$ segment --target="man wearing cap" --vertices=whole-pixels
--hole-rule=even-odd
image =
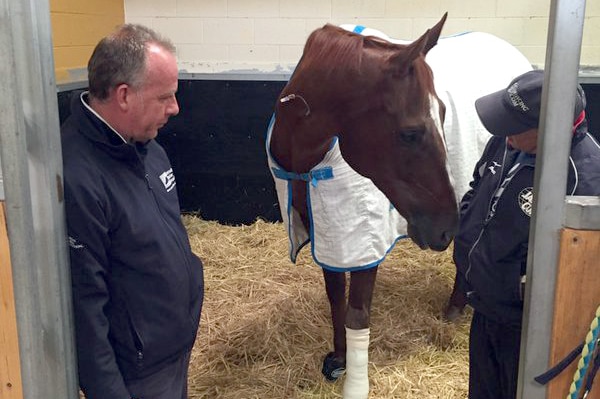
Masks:
[[[475,106],[482,123],[492,135],[481,158],[475,166],[471,188],[464,196],[460,205],[460,226],[454,245],[454,258],[457,268],[458,287],[466,294],[467,302],[474,310],[470,334],[470,356],[469,399],[515,399],[517,386],[523,302],[523,290],[525,278],[529,235],[529,226],[532,208],[535,159],[542,89],[545,74],[540,70],[533,70],[515,78],[507,88],[478,99]],[[600,146],[587,131],[585,115],[585,93],[578,85],[574,112],[564,109],[564,117],[573,119],[572,137],[568,168],[566,195],[600,195]]]

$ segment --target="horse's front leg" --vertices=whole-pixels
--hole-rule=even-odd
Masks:
[[[465,284],[464,279],[461,274],[457,270],[455,278],[454,283],[453,289],[443,314],[443,316],[446,320],[451,322],[456,320],[464,313],[464,309],[467,303],[467,297],[465,293]]]
[[[368,369],[368,350],[370,335],[370,318],[372,298],[378,267],[351,273],[350,281],[348,305],[346,313],[346,343],[347,347],[346,354],[346,375],[343,392],[343,399],[367,399],[369,392]]]
[[[345,273],[341,272],[334,272],[323,269],[323,273],[326,291],[330,306],[331,315],[333,330],[333,339],[334,351],[328,353],[323,362],[322,372],[326,379],[330,381],[335,381],[345,372],[346,354],[346,337],[345,333],[346,303],[345,293],[346,281]]]

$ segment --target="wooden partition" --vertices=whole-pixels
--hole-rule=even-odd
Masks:
[[[583,342],[589,329],[597,308],[600,304],[600,231],[594,230],[579,230],[564,228],[561,234],[561,242],[556,289],[554,318],[552,332],[550,360],[552,365],[556,364],[577,346]],[[547,399],[566,399],[577,367],[578,357],[572,364],[553,380],[549,384],[547,395]],[[594,388],[586,399],[600,399],[600,382],[596,382]]]
[[[18,336],[17,331],[15,306],[12,275],[12,271],[4,207],[4,202],[0,201],[0,398],[5,399],[22,399],[23,395],[21,379]]]
[[[60,82],[68,82],[87,78],[86,71],[87,62],[97,42],[103,37],[109,33],[117,26],[125,22],[124,11],[124,0],[49,0],[50,9],[56,80]]]

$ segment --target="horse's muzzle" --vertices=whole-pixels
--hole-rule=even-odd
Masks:
[[[458,225],[458,214],[455,213],[447,215],[438,215],[437,217],[425,216],[422,215],[408,219],[408,234],[412,241],[422,249],[431,249],[435,251],[444,251],[452,241],[456,233]]]

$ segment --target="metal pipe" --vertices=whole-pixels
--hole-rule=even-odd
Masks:
[[[62,190],[62,164],[49,9],[48,0],[0,0],[0,75],[7,78],[0,80],[0,151],[13,279],[19,338],[22,382],[24,399],[53,398],[78,399],[69,270]]]
[[[575,90],[577,82],[585,11],[585,0],[552,0],[550,13],[542,104],[534,187],[534,209],[531,225],[527,269],[527,282],[517,397],[523,399],[546,399],[546,387],[535,383],[533,378],[546,370],[549,366],[551,331],[554,309],[555,286],[559,255],[560,233],[563,221],[567,176],[567,169],[575,100]]]

